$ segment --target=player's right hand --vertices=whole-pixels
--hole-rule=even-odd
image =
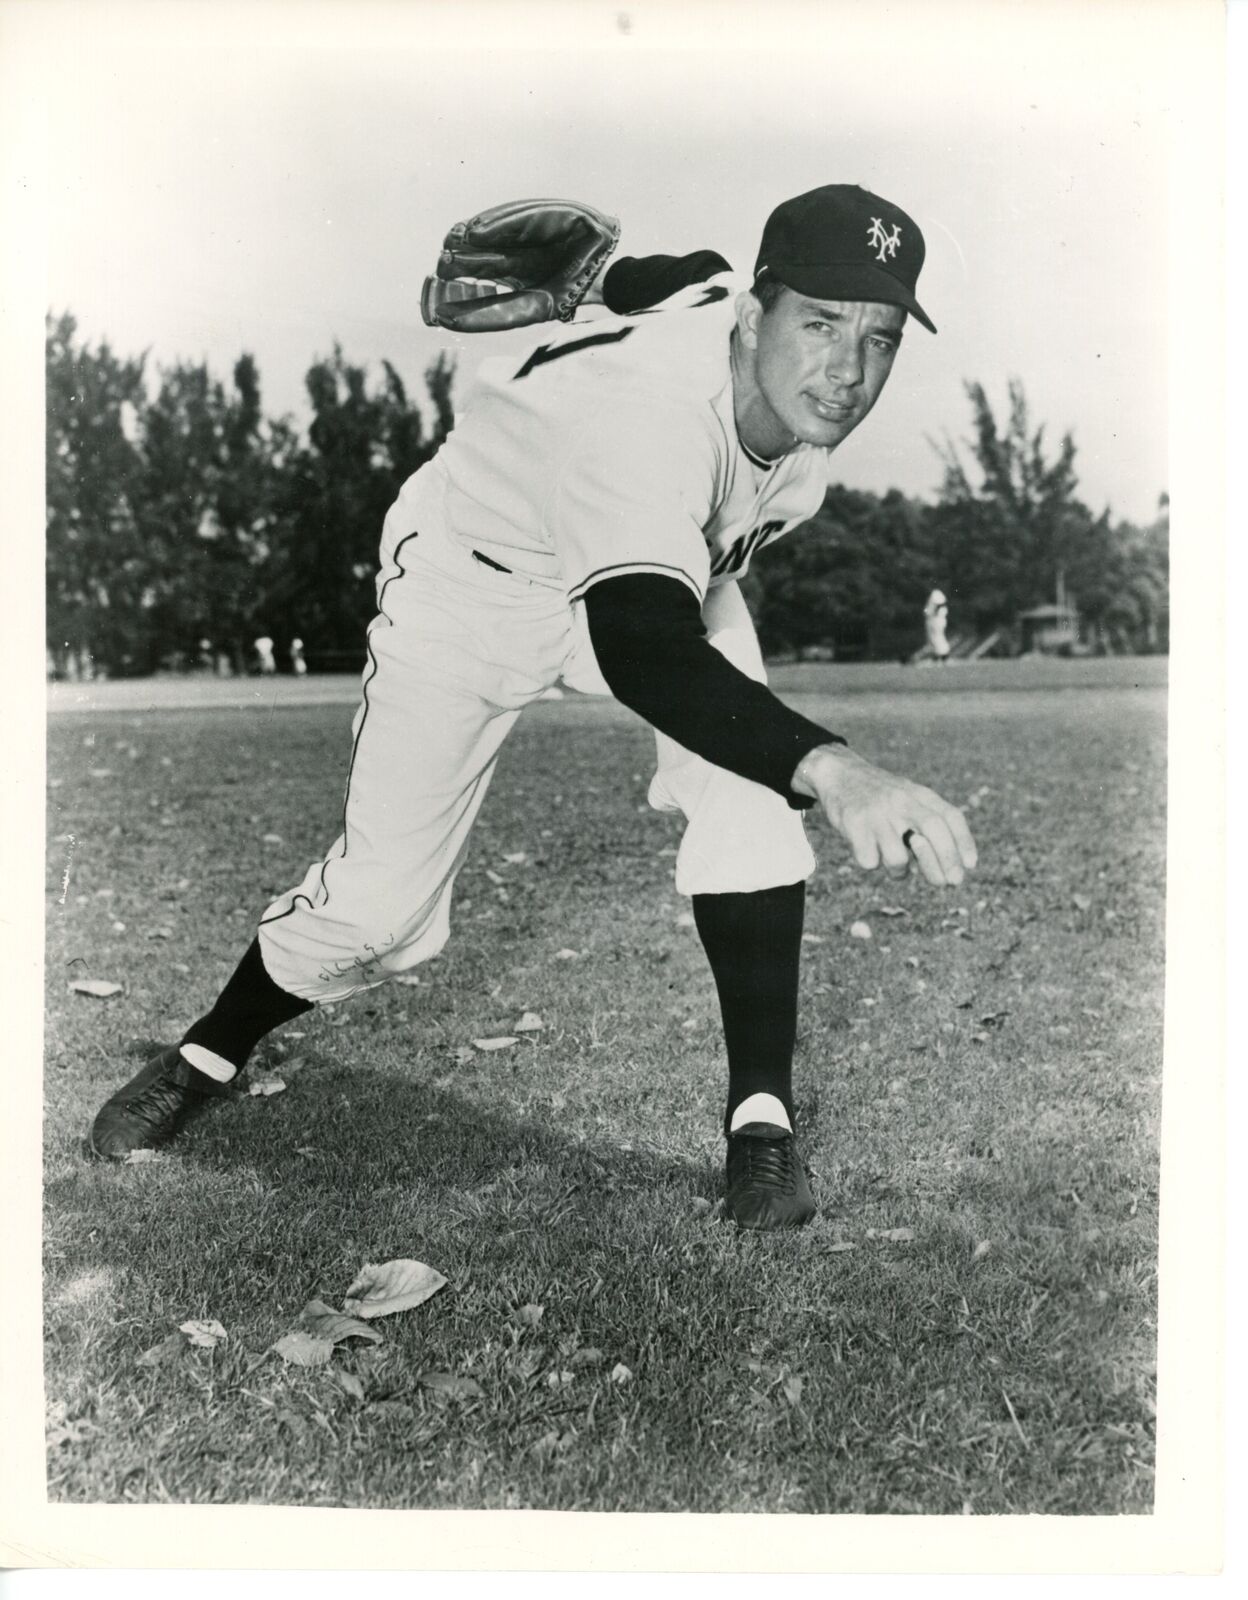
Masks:
[[[843,746],[823,745],[810,752],[799,765],[792,784],[795,791],[817,798],[832,825],[846,838],[860,867],[869,872],[883,866],[892,876],[905,876],[913,859],[928,882],[938,886],[961,884],[965,873],[977,865],[977,848],[963,813],[929,789],[878,767]]]

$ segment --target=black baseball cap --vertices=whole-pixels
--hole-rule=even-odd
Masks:
[[[765,271],[793,290],[813,298],[880,302],[901,305],[934,334],[937,330],[914,296],[917,280],[925,258],[925,243],[919,226],[896,205],[854,184],[823,186],[782,203],[767,219],[755,268],[755,282]]]

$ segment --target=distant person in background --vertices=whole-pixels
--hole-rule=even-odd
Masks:
[[[927,643],[935,660],[943,665],[949,657],[950,647],[947,638],[948,609],[945,595],[938,589],[934,589],[927,600],[924,610]]]
[[[209,673],[214,673],[216,669],[216,659],[211,640],[205,637],[200,639],[198,643],[197,664],[200,669]]]
[[[300,638],[296,637],[290,641],[289,653],[292,669],[296,676],[305,676],[308,670],[303,651],[303,643]]]
[[[276,671],[276,665],[273,640],[267,636],[260,636],[254,642],[254,647],[257,658],[259,672],[263,675],[273,675]]]

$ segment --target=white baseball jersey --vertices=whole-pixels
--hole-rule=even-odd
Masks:
[[[676,576],[704,599],[710,587],[743,574],[754,551],[813,516],[826,496],[828,452],[805,443],[772,464],[754,458],[737,437],[729,349],[738,281],[726,274],[672,296],[660,310],[544,331],[534,345],[484,362],[461,417],[434,459],[404,484],[393,526],[398,533],[437,525],[466,549],[574,600],[601,578],[640,572]]]

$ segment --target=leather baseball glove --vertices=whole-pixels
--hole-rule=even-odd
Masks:
[[[616,219],[577,202],[551,199],[515,201],[492,207],[449,229],[433,276],[425,278],[420,307],[425,324],[464,332],[494,331],[552,320],[570,321],[596,276],[618,241],[620,226]]]

